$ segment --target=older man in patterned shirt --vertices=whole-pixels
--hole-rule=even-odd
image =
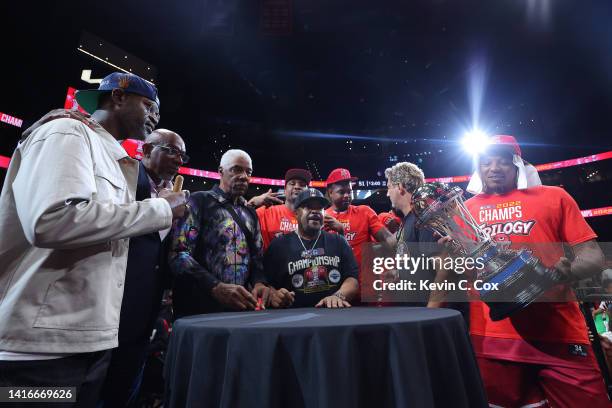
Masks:
[[[247,190],[252,170],[252,162],[250,157],[245,151],[233,149],[226,152],[221,159],[219,170],[221,177],[220,184],[205,192],[194,193],[189,200],[190,213],[174,225],[172,248],[169,255],[170,266],[175,278],[173,302],[177,317],[205,313],[236,310],[251,310],[257,307],[258,298],[261,298],[264,305],[268,302],[269,289],[261,283],[253,285],[263,273],[263,242],[257,216],[254,210],[248,206],[244,196]]]

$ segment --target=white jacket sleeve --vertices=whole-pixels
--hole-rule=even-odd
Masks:
[[[30,243],[38,247],[64,249],[87,246],[149,233],[170,227],[172,222],[172,210],[166,200],[159,198],[129,203],[117,203],[110,199],[98,199],[90,144],[85,136],[71,133],[54,132],[54,133],[30,140],[22,153],[20,168],[12,186],[17,212],[26,237]]]

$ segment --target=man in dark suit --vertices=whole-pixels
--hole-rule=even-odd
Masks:
[[[119,347],[113,350],[111,360],[102,394],[103,407],[123,408],[137,392],[141,373],[146,357],[146,353],[153,327],[160,308],[163,291],[169,286],[169,273],[166,265],[169,229],[133,238],[130,241],[124,292],[121,308],[119,331]],[[137,201],[157,196],[162,189],[172,189],[172,179],[177,174],[179,167],[186,163],[189,159],[185,152],[185,143],[177,133],[162,128],[154,131],[147,137],[143,146],[143,156],[140,166],[136,196]]]

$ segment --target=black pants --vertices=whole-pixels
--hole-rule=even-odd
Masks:
[[[146,357],[148,342],[140,344],[122,344],[117,348],[112,350],[112,355],[106,377],[101,394],[101,400],[103,403],[97,408],[122,408],[126,406],[131,397],[137,390],[138,381],[142,373],[142,370]]]
[[[38,407],[71,408],[94,408],[98,400],[111,356],[110,350],[77,354],[68,357],[48,360],[22,361],[0,361],[0,386],[76,387],[77,403],[12,403],[0,404],[0,406],[32,408]]]

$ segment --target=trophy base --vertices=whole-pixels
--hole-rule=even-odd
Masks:
[[[479,290],[480,298],[490,307],[490,318],[494,321],[499,321],[525,308],[553,286],[561,282],[560,275],[553,269],[545,268],[538,259],[532,255],[530,251],[524,249],[516,251],[512,250],[496,253],[491,260],[493,264],[504,265],[481,276],[483,281],[497,284],[498,290]],[[499,261],[503,258],[503,262]]]

